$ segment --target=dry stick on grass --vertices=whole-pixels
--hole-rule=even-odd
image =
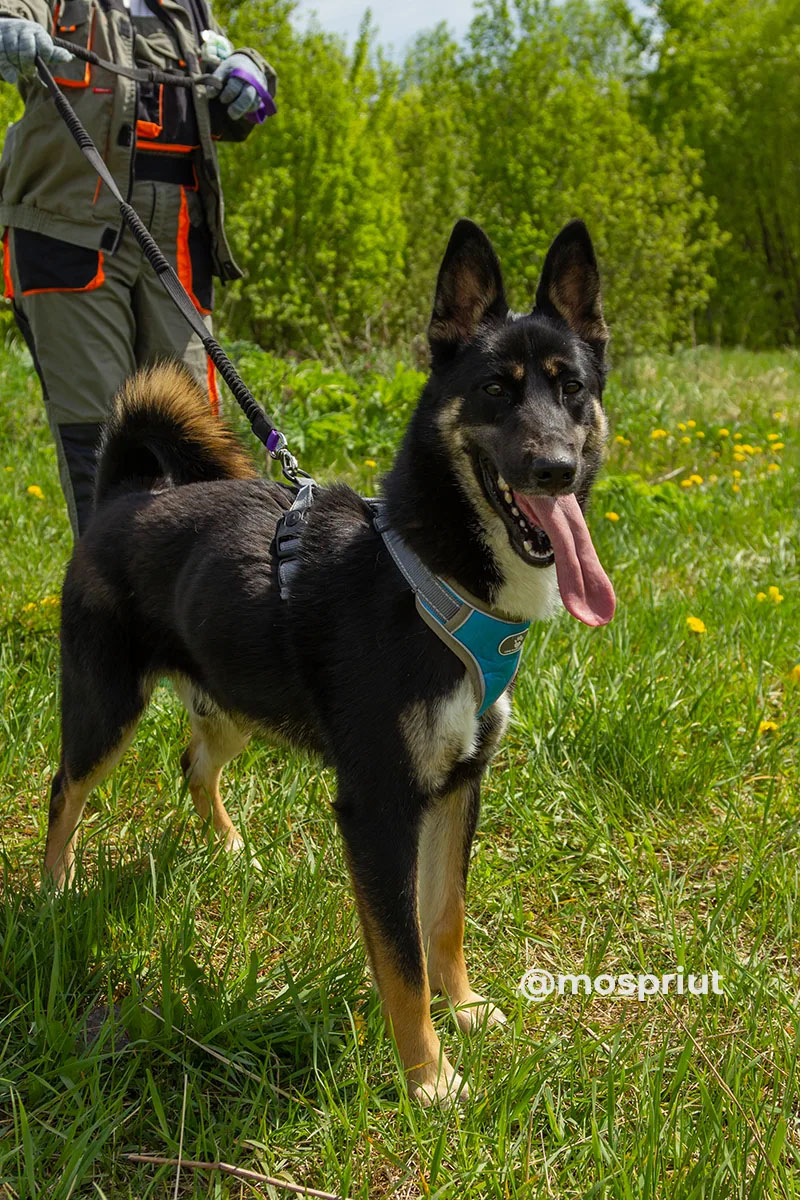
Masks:
[[[274,1188],[287,1190],[302,1196],[313,1197],[317,1200],[347,1200],[347,1198],[329,1192],[303,1186],[220,1161],[205,1162],[168,1158],[154,1155],[128,1153],[123,1156],[126,1160],[137,1163],[158,1166],[171,1166],[193,1170],[212,1171],[220,1171],[247,1182],[264,1184]]]

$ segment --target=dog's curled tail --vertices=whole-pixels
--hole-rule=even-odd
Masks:
[[[127,381],[116,397],[100,450],[95,488],[95,507],[99,508],[111,494],[121,491],[149,490],[157,486],[175,486],[212,480],[254,478],[257,474],[247,454],[212,413],[206,393],[184,366],[176,362],[163,362],[138,372]]]

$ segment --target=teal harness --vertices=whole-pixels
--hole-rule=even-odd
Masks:
[[[387,523],[380,501],[369,500],[374,516],[374,524],[398,568],[415,594],[416,607],[422,619],[464,665],[474,689],[478,716],[482,715],[508,688],[517,672],[530,622],[517,622],[505,620],[482,608],[475,600],[467,599],[425,567],[417,555]],[[303,522],[313,502],[314,481],[309,479],[302,482],[295,500],[281,519],[276,530],[275,543],[281,598],[288,599],[290,580],[298,565],[298,558]]]
[[[525,638],[531,622],[516,622],[502,619],[459,594],[454,588],[429,571],[414,552],[384,521],[381,511],[378,507],[375,524],[396,564],[415,594],[417,610],[424,621],[442,641],[464,664],[475,692],[478,716],[482,715],[509,687],[519,667]]]

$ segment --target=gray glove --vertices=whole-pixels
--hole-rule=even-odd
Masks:
[[[217,98],[228,107],[228,113],[232,119],[239,119],[251,112],[255,112],[260,106],[261,100],[255,87],[238,77],[228,79],[228,75],[235,68],[242,69],[258,79],[264,88],[268,87],[266,77],[247,54],[234,53],[223,60],[214,72],[214,77],[220,80],[224,85]]]
[[[42,26],[33,21],[11,17],[0,17],[0,76],[9,83],[17,83],[18,73],[27,74],[33,72],[35,55],[40,55],[46,64],[67,62],[73,57],[70,52],[54,45],[51,37]]]

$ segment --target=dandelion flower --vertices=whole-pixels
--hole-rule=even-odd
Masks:
[[[28,602],[23,606],[22,611],[24,613],[29,613],[33,611],[38,607],[36,602]]]
[[[681,487],[685,488],[689,488],[692,486],[693,482],[692,478],[691,477],[681,480]]]
[[[794,683],[800,685],[800,663],[798,663],[790,670],[789,675],[789,679]]]
[[[735,453],[733,457],[735,462],[742,463],[746,461],[746,455],[738,453]]]
[[[703,439],[705,438],[705,432],[701,430],[699,430],[695,433],[696,438]]]
[[[779,604],[783,601],[784,597],[776,586],[772,585],[767,590],[768,596],[775,604]]]
[[[773,472],[780,471],[780,465],[775,462],[768,464],[767,470]]]
[[[32,496],[38,499],[44,499],[44,494],[40,486],[31,484],[27,488],[27,493]]]
[[[716,474],[711,474],[709,477],[709,482],[713,484],[717,482],[719,478],[720,477]]]
[[[771,442],[780,440],[781,434],[776,432],[772,432],[767,435],[767,440],[771,441]]]
[[[732,490],[736,493],[740,493],[741,489],[739,485],[737,484],[733,484]]]
[[[665,438],[668,436],[668,432],[665,429],[658,428],[651,431],[651,438],[655,440]]]
[[[767,599],[767,595],[764,591],[759,591],[756,595],[756,600],[761,603]]]
[[[696,426],[696,421],[692,419],[691,419],[686,422],[688,429],[694,429]]]
[[[375,468],[377,465],[376,461],[372,459],[364,459],[364,465],[370,468]]]
[[[605,513],[606,519],[616,523],[620,518],[618,513],[614,511],[609,511]]]
[[[742,473],[739,469],[734,469],[732,472],[734,479],[739,479],[742,477]]]
[[[785,444],[782,442],[774,442],[771,448],[774,451],[779,451],[783,449]]]
[[[703,477],[697,474],[693,474],[690,478],[693,483],[700,485],[704,482]]]
[[[13,473],[14,469],[12,466],[4,466],[4,471],[8,473]]]
[[[688,616],[685,620],[690,631],[694,633],[701,634],[706,633],[707,629],[704,623],[700,618],[693,616]]]
[[[691,439],[687,434],[680,439],[681,443],[682,444],[687,445],[685,444],[690,444],[691,440]]]
[[[777,411],[772,414],[773,419],[778,421],[783,420],[784,416],[783,412]]]
[[[726,428],[723,427],[718,429],[718,436],[721,438],[727,438],[730,431]]]
[[[733,439],[737,441],[741,440],[741,439],[743,435],[739,432],[735,433],[734,432]]]
[[[765,733],[774,732],[778,729],[778,725],[775,721],[767,720],[763,720],[759,723],[758,730],[758,734],[759,736]]]

